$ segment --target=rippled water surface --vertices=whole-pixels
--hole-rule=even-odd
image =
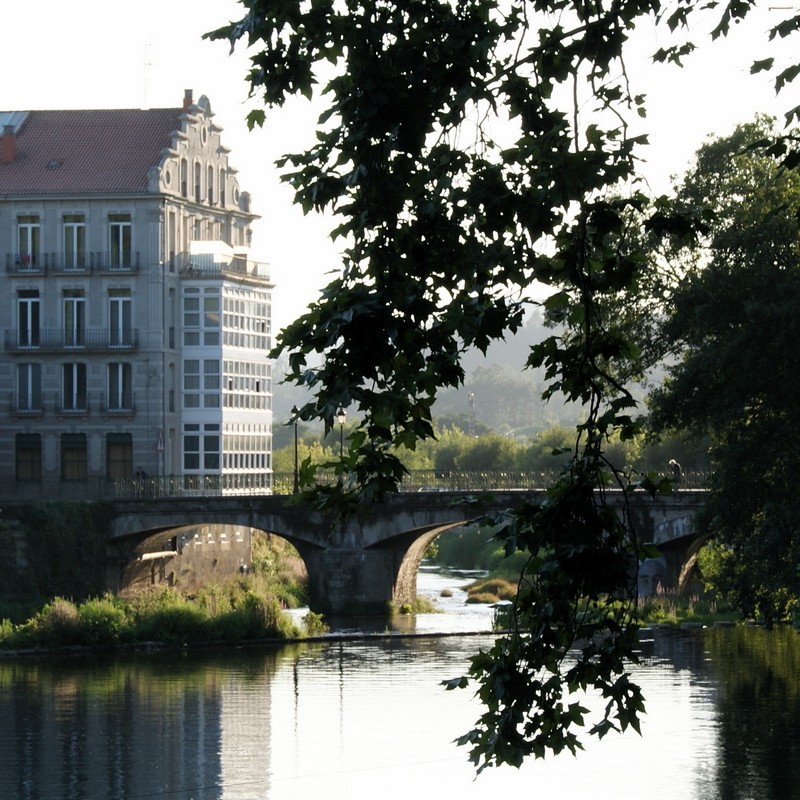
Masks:
[[[239,649],[191,654],[0,661],[0,799],[7,800],[176,798],[383,799],[554,797],[626,800],[651,796],[679,800],[726,800],[800,798],[800,650],[795,632],[752,629],[717,629],[691,632],[645,631],[642,638],[643,663],[634,676],[644,687],[648,710],[641,737],[631,733],[590,742],[577,759],[567,754],[512,769],[489,770],[477,777],[454,739],[470,728],[481,709],[468,691],[445,692],[439,682],[463,673],[473,652],[491,642],[490,634],[376,638],[359,641],[331,641],[272,649]],[[439,627],[473,630],[479,613],[490,620],[491,612],[465,609],[439,616]],[[453,576],[433,576],[432,597],[458,580]],[[435,627],[433,620],[417,619],[417,631]]]

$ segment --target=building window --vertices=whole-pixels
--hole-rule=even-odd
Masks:
[[[197,346],[200,342],[200,299],[198,289],[186,289],[184,293],[183,300],[183,330],[184,346]]]
[[[183,408],[220,408],[220,363],[218,359],[186,359],[183,363]],[[202,364],[202,378],[201,375],[201,362]]]
[[[216,359],[206,359],[203,363],[204,371],[203,378],[204,400],[203,404],[204,408],[220,408],[220,362]]]
[[[115,289],[109,291],[109,329],[110,343],[112,347],[130,347],[133,343],[132,320],[132,305],[129,289]]]
[[[66,433],[61,435],[61,460],[62,480],[67,481],[85,481],[88,476],[88,460],[87,441],[86,434]]]
[[[168,370],[168,412],[175,412],[176,377],[176,371],[174,363],[170,363]]]
[[[110,236],[110,263],[112,267],[121,268],[130,268],[132,264],[132,226],[130,214],[109,214]]]
[[[201,164],[196,162],[194,165],[194,178],[195,198],[195,202],[200,203],[202,199],[201,186]]]
[[[88,401],[86,389],[86,365],[82,363],[67,363],[62,366],[62,408],[66,411],[88,411]]]
[[[70,347],[85,346],[85,299],[83,290],[65,290],[63,299],[64,319],[64,341],[66,346]]]
[[[108,478],[112,480],[121,479],[130,479],[133,475],[133,455],[132,436],[128,433],[108,433],[106,440],[106,473]]]
[[[199,432],[200,428],[199,424],[188,423],[184,425],[183,449],[184,459],[184,471],[199,471],[200,461],[200,437]]]
[[[208,203],[212,205],[214,204],[214,170],[213,166],[209,165],[207,169],[207,195]]]
[[[177,237],[177,217],[175,211],[170,210],[168,216],[168,228],[167,226],[168,239],[166,244],[169,261],[169,271],[174,273],[176,264],[175,254],[178,246]]]
[[[174,288],[170,288],[168,294],[168,347],[173,350],[176,346],[176,341],[175,337],[176,327],[176,296]]]
[[[64,251],[64,266],[68,269],[84,268],[86,264],[86,252],[85,248],[86,230],[84,215],[65,215],[63,223]]]
[[[220,296],[219,289],[211,287],[207,287],[204,291],[203,302],[203,344],[206,346],[217,346],[220,342]]]
[[[116,362],[108,364],[108,409],[116,411],[129,411],[133,409],[132,374],[132,369],[129,363]]]
[[[224,168],[220,168],[219,173],[218,191],[220,200],[220,205],[224,207],[226,202],[225,191],[226,187],[225,180],[225,172]]]
[[[201,470],[201,463],[203,471],[219,472],[220,464],[220,427],[218,423],[207,423],[202,425],[195,423],[186,423],[184,427],[184,443],[183,447],[184,461],[184,471],[197,472]]]
[[[23,363],[17,365],[17,410],[22,411],[42,411],[41,377],[41,365],[34,363]]]
[[[213,287],[206,287],[201,298],[198,288],[188,288],[184,290],[183,301],[183,346],[218,346],[220,342],[220,295],[219,288]]]
[[[183,363],[183,404],[184,408],[199,408],[200,404],[200,363],[199,359],[185,359]]]
[[[19,290],[17,299],[18,345],[24,347],[38,347],[40,343],[40,302],[38,290]]]
[[[29,434],[17,433],[15,439],[16,480],[21,481],[41,481],[42,473],[42,447],[40,434]]]
[[[17,260],[20,267],[34,269],[38,264],[40,245],[40,227],[38,215],[19,215],[18,220],[18,247]]]
[[[181,159],[180,166],[180,173],[181,195],[188,198],[188,164],[186,159]]]
[[[219,424],[204,424],[203,447],[203,466],[205,470],[216,471],[220,470],[220,428]]]

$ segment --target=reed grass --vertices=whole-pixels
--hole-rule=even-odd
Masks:
[[[0,649],[33,649],[83,646],[110,648],[149,643],[184,646],[203,642],[301,638],[307,634],[306,626],[299,627],[285,614],[277,597],[264,589],[262,580],[255,576],[237,576],[227,581],[207,587],[195,598],[188,598],[168,587],[158,587],[125,600],[108,594],[76,604],[67,598],[56,597],[26,622],[17,625],[5,620],[0,626]],[[316,635],[324,626],[322,619],[311,616],[306,623]]]

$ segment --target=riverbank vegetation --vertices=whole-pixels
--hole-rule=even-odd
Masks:
[[[285,613],[282,603],[263,578],[253,575],[236,577],[207,587],[191,599],[168,587],[156,587],[127,599],[108,594],[76,603],[66,598],[55,598],[25,623],[15,625],[7,619],[0,624],[0,649],[45,649],[71,647],[94,647],[106,649],[152,645],[182,646],[214,642],[242,642],[269,639],[289,640],[320,633],[325,628],[319,615],[309,614],[300,627]]]
[[[254,534],[252,538],[252,573],[265,590],[274,595],[284,608],[297,608],[308,605],[308,584],[305,564],[295,548],[287,541],[280,537]]]
[[[494,604],[514,599],[526,555],[520,551],[507,558],[500,543],[492,537],[490,532],[477,526],[471,526],[444,533],[434,541],[426,553],[426,560],[430,563],[454,569],[482,571],[482,575],[467,586],[467,602]],[[675,592],[662,593],[638,600],[638,619],[642,624],[676,626],[686,623],[710,624],[743,621],[743,617],[736,607],[715,592],[713,581],[717,573],[718,559],[713,556],[714,549],[710,547],[702,549],[698,561],[702,573],[702,592],[681,597]]]
[[[0,649],[34,649],[82,646],[109,649],[155,643],[172,646],[219,641],[248,641],[266,639],[293,639],[324,632],[327,628],[320,616],[309,612],[298,626],[284,610],[307,605],[307,583],[304,564],[290,543],[278,537],[253,536],[252,571],[205,585],[197,594],[187,595],[167,586],[153,587],[128,598],[105,594],[77,599],[57,596],[39,607],[37,611],[16,622],[0,613]]]

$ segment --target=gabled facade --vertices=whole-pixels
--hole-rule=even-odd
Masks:
[[[4,335],[0,374],[0,409],[6,409],[0,431],[0,480],[18,496],[102,496],[119,489],[142,472],[169,490],[270,488],[271,460],[271,283],[266,266],[249,258],[252,220],[249,195],[241,190],[207,97],[194,102],[188,90],[181,107],[169,109],[0,112],[0,281],[0,326]]]

